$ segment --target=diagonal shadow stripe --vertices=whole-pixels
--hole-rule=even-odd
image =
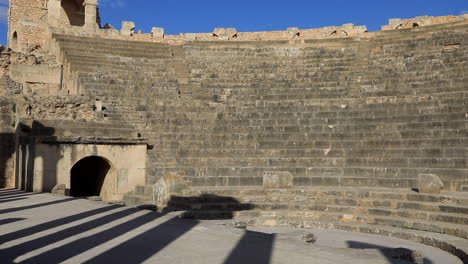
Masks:
[[[200,222],[195,220],[185,221],[181,221],[177,216],[171,219],[148,230],[133,238],[123,242],[123,243],[85,262],[86,264],[97,263],[118,263],[133,264],[142,263],[147,260],[167,246],[195,227]],[[127,252],[133,252],[130,254]]]
[[[8,219],[4,219],[0,220],[0,225],[5,225],[11,223],[16,222],[27,219],[25,218],[6,218]]]
[[[0,189],[0,193],[11,191],[21,191],[17,189],[13,189],[9,188],[11,189]]]
[[[259,264],[269,264],[271,260],[275,238],[275,235],[266,234],[255,232],[250,231],[246,231],[244,235],[230,254],[225,261],[224,264],[252,263]]]
[[[0,192],[0,197],[11,195],[20,194],[25,194],[25,192],[24,191],[14,190],[8,190],[10,191],[6,191]]]
[[[16,193],[18,194],[13,194],[5,195],[0,197],[0,200],[8,199],[12,198],[23,197],[31,196],[39,194],[40,193]]]
[[[22,262],[23,263],[59,263],[78,255],[88,250],[103,244],[109,241],[157,219],[161,215],[153,212],[150,212],[143,215],[93,235],[72,242],[63,246],[51,250]],[[122,263],[140,263],[138,255],[142,253],[137,250],[137,251],[131,253],[133,261],[129,262],[122,262],[121,258],[116,260]],[[120,251],[120,256],[124,255],[129,253]],[[107,261],[100,263],[108,263]]]
[[[6,203],[16,201],[25,200],[29,198],[18,198],[16,199],[12,199],[6,200],[8,199],[0,200],[0,203]]]
[[[37,204],[26,206],[21,207],[11,208],[0,210],[0,214],[4,214],[14,212],[31,209],[41,207],[57,204],[62,203],[68,202],[79,199],[77,198],[70,198],[66,199],[48,202],[47,203]]]
[[[119,205],[112,205],[104,208],[100,208],[69,216],[59,219],[51,221],[41,224],[20,230],[0,236],[0,244],[2,244],[11,241],[38,233],[50,229],[76,221],[82,219],[98,214],[110,211],[119,208],[124,207]]]
[[[0,251],[2,254],[2,259],[9,260],[5,263],[11,263],[9,261],[13,262],[16,258],[23,255],[27,253],[46,246],[73,236],[93,229],[108,223],[130,215],[140,211],[135,208],[130,208],[108,215],[104,216],[82,224],[63,230],[57,232],[49,235],[25,242],[9,248]],[[38,263],[57,263],[53,261],[46,261],[44,262],[35,262]]]

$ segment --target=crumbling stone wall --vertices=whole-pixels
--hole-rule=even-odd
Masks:
[[[239,32],[234,28],[215,28],[213,32],[201,33],[181,33],[177,35],[164,34],[164,28],[154,27],[151,33],[147,33],[136,30],[137,26],[131,21],[123,21],[121,31],[111,25],[107,24],[101,29],[96,31],[88,31],[78,28],[63,27],[51,29],[52,33],[91,37],[96,36],[108,39],[116,39],[134,41],[156,42],[180,45],[184,43],[195,41],[271,41],[276,40],[289,41],[299,43],[303,43],[308,40],[315,39],[345,38],[354,37],[371,39],[380,34],[380,32],[368,32],[366,26],[359,26],[352,24],[345,24],[341,26],[331,26],[322,28],[310,29],[302,29],[294,27],[279,31],[251,32]],[[460,22],[467,19],[467,15],[461,15],[459,16],[444,16],[438,17],[424,16],[411,19],[390,19],[389,25],[383,26],[381,30],[393,30],[427,26],[439,24]]]
[[[15,67],[26,66],[34,68],[46,67],[57,64],[54,57],[41,56],[30,53],[23,53],[14,51],[5,46],[0,46],[0,187],[15,187],[16,181],[14,177],[14,170],[15,152],[18,146],[16,140],[19,136],[30,132],[32,122],[36,123],[49,136],[60,135],[69,135],[73,134],[72,130],[86,127],[96,118],[96,107],[93,99],[82,95],[68,96],[51,94],[43,89],[49,85],[40,80],[36,83],[20,83],[13,80],[22,74],[14,71]],[[45,81],[49,76],[42,76]],[[52,122],[53,126],[47,127]],[[23,73],[27,75],[28,71]]]
[[[10,0],[9,15],[9,26],[8,41],[9,46],[15,50],[26,52],[31,49],[37,49],[44,48],[50,38],[50,33],[51,27],[71,28],[75,27],[82,29],[85,23],[85,13],[84,0]],[[96,20],[96,24],[100,25],[100,16],[97,12]]]
[[[390,19],[389,25],[382,26],[382,30],[386,30],[405,29],[418,27],[423,26],[427,26],[436,24],[440,24],[458,21],[461,17],[453,16],[441,16],[437,17],[427,16],[421,16],[416,18],[406,19],[399,19],[401,18]]]
[[[46,34],[47,30],[44,24],[47,20],[47,1],[41,0],[10,0],[9,19],[9,32],[8,38],[10,47],[17,50],[24,50],[41,46],[47,36]]]
[[[13,162],[14,158],[13,154],[15,145],[14,144],[14,129],[15,121],[13,113],[14,113],[14,104],[10,97],[0,96],[0,188],[10,187],[14,187],[13,176]],[[3,89],[2,85],[0,83],[0,89]]]
[[[14,132],[15,124],[15,111],[14,94],[19,92],[20,88],[15,82],[10,79],[8,75],[10,63],[10,58],[8,53],[9,49],[0,45],[0,188],[10,187],[14,187],[13,171],[13,167],[15,140]]]

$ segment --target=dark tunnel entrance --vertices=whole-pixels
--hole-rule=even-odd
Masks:
[[[87,157],[81,160],[75,164],[71,170],[71,185],[70,192],[71,196],[79,197],[100,196],[106,175],[107,175],[111,167],[109,163],[104,159],[100,157],[93,156],[91,157]]]

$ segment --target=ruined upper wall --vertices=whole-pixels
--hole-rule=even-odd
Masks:
[[[389,25],[382,26],[382,30],[387,30],[404,29],[417,27],[422,26],[427,26],[431,25],[447,23],[456,21],[462,18],[467,16],[459,16],[461,17],[455,16],[442,16],[438,17],[426,16],[420,16],[415,18],[407,19],[394,18],[389,20]]]
[[[135,32],[136,25],[129,21],[123,21],[120,31],[108,24],[100,28],[100,18],[98,6],[98,0],[10,0],[9,25],[9,46],[16,50],[27,51],[47,46],[48,42],[51,38],[51,33],[56,33],[83,36],[97,36],[103,38],[180,44],[190,41],[225,41],[229,40],[242,41],[277,40],[295,40],[318,39],[352,37],[374,37],[373,33],[368,33],[366,26],[358,26],[350,24],[313,29],[300,29],[295,27],[282,31],[256,32],[238,32],[233,28],[215,28],[213,32],[203,33],[182,33],[178,35],[166,35],[163,28],[154,27],[151,33]],[[467,14],[460,16],[447,16],[437,17],[423,16],[410,19],[390,19],[389,25],[382,26],[382,30],[403,29],[459,21],[467,18]]]
[[[178,35],[168,35],[163,28],[154,27],[151,33],[143,33],[140,31],[135,31],[136,25],[130,21],[123,21],[121,30],[116,29],[111,25],[107,24],[101,29],[93,31],[86,31],[79,27],[69,27],[53,28],[51,32],[56,33],[83,36],[98,36],[102,38],[140,41],[157,42],[175,44],[180,44],[192,41],[245,41],[296,40],[319,39],[354,37],[370,38],[375,36],[376,32],[369,33],[366,26],[357,26],[353,24],[345,24],[341,26],[332,26],[314,29],[300,29],[295,27],[280,31],[246,32],[239,32],[234,28],[215,28],[213,32],[203,33],[182,33]],[[411,19],[390,19],[389,24],[382,27],[382,30],[392,30],[412,28],[452,22],[462,21],[468,17],[466,14],[459,16],[450,16],[436,17],[424,16]]]

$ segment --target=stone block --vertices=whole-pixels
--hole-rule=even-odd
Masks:
[[[186,33],[184,34],[185,38],[185,39],[190,40],[197,40],[197,34],[195,33]]]
[[[263,188],[272,189],[285,188],[289,188],[293,187],[293,176],[290,172],[286,171],[265,171],[263,174]]]
[[[237,29],[235,28],[227,28],[226,31],[226,35],[227,35],[229,39],[231,39],[235,37],[237,37]]]
[[[300,31],[298,27],[290,27],[292,28],[287,28],[287,32],[288,32],[291,38],[293,38],[300,35]]]
[[[158,181],[153,185],[153,203],[160,208],[164,208],[170,200],[172,195],[176,194],[180,194],[187,186],[185,182],[182,177],[175,175],[171,174],[167,174]]]
[[[213,32],[213,36],[218,37],[221,35],[226,34],[226,29],[224,28],[215,28]]]
[[[152,29],[152,34],[153,38],[163,38],[165,33],[165,29],[164,28],[154,27]]]
[[[400,18],[394,18],[389,20],[389,25],[396,28],[398,26],[403,23],[403,20]]]
[[[53,188],[51,192],[52,194],[59,195],[68,195],[69,193],[69,189],[68,191],[65,184],[59,184],[54,187]]]
[[[136,27],[134,22],[130,21],[123,21],[122,24],[121,34],[127,36],[131,36],[133,34]]]
[[[15,63],[11,65],[11,79],[20,83],[35,83],[54,84],[58,85],[61,84],[62,78],[62,68],[57,66],[39,65],[31,65],[19,64]]]
[[[342,27],[342,29],[347,31],[349,30],[353,30],[355,27],[355,25],[351,23],[346,23],[348,24],[343,24]]]
[[[418,177],[418,189],[420,193],[429,193],[438,194],[444,187],[444,185],[438,176],[434,174],[420,174]]]

